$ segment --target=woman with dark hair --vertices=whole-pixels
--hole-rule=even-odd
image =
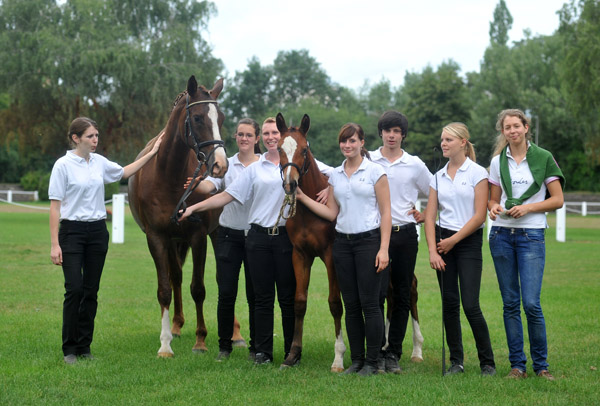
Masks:
[[[273,340],[274,304],[276,292],[280,307],[284,339],[284,359],[290,351],[294,329],[294,309],[295,279],[292,261],[292,246],[286,231],[284,218],[279,216],[280,209],[284,199],[284,190],[281,185],[281,178],[279,166],[279,154],[277,147],[280,135],[274,118],[267,118],[262,127],[262,141],[267,150],[256,162],[247,167],[225,191],[187,208],[179,221],[185,220],[191,213],[222,207],[234,201],[248,208],[248,221],[250,225],[245,244],[245,250],[255,296],[254,315],[254,347],[256,351],[254,362],[258,365],[273,363]]]
[[[383,317],[379,305],[380,288],[383,272],[388,267],[389,261],[388,251],[391,228],[390,199],[387,177],[383,168],[368,159],[368,153],[364,147],[364,131],[358,124],[350,123],[342,127],[338,137],[341,152],[346,158],[341,166],[334,169],[329,178],[330,189],[329,198],[326,205],[318,203],[298,190],[298,199],[316,214],[330,221],[336,220],[336,235],[333,247],[333,257],[337,276],[344,303],[346,327],[351,354],[352,364],[345,372],[346,374],[357,373],[362,376],[368,376],[377,373],[377,364],[384,332]]]
[[[94,321],[97,309],[97,294],[108,247],[108,233],[105,222],[106,216],[104,189],[104,184],[111,183],[130,177],[146,164],[158,151],[162,138],[162,131],[149,152],[138,160],[124,167],[95,153],[99,138],[98,126],[92,119],[80,117],[72,121],[68,133],[68,139],[75,148],[56,161],[51,174],[48,193],[51,203],[50,208],[51,260],[56,265],[62,265],[65,281],[65,291],[63,309],[62,346],[65,364],[73,364],[77,362],[77,357],[92,359],[90,347],[93,339]]]
[[[485,219],[488,189],[487,184],[488,172],[475,162],[475,154],[466,125],[462,123],[451,123],[444,127],[441,136],[441,147],[444,157],[449,159],[448,163],[435,174],[430,184],[429,198],[425,216],[425,231],[429,252],[430,267],[436,270],[442,294],[443,308],[443,319],[450,356],[451,366],[444,374],[450,375],[464,372],[464,357],[460,317],[460,307],[461,303],[475,339],[482,376],[493,376],[496,372],[488,327],[480,307],[479,300],[482,270],[482,238]],[[435,224],[437,210],[440,209],[439,218],[439,227]]]
[[[540,299],[545,262],[545,230],[548,226],[545,213],[560,208],[564,203],[563,190],[565,179],[551,153],[529,142],[529,121],[522,111],[514,109],[500,111],[496,127],[499,133],[490,167],[490,198],[488,203],[489,215],[494,222],[490,232],[489,243],[503,302],[503,314],[511,367],[508,378],[521,379],[526,377],[526,361],[521,314],[521,300],[527,317],[531,356],[535,373],[544,379],[555,380],[548,370],[546,330]]]
[[[234,200],[224,206],[220,217],[215,248],[215,255],[217,272],[218,296],[217,314],[219,343],[219,352],[216,359],[221,362],[229,357],[233,349],[233,341],[235,304],[237,296],[240,268],[244,264],[245,286],[249,312],[249,328],[250,332],[249,357],[254,360],[256,350],[254,346],[254,295],[245,247],[247,234],[250,227],[248,220],[249,205]],[[259,160],[261,151],[259,146],[260,134],[259,124],[255,120],[248,118],[243,118],[238,122],[235,133],[235,138],[238,148],[238,152],[228,159],[228,171],[223,179],[208,177],[199,184],[197,190],[205,194],[214,193],[225,190],[228,186],[232,184],[249,165]]]

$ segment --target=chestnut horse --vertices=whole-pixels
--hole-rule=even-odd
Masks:
[[[295,305],[295,327],[291,351],[281,367],[296,365],[300,359],[302,348],[303,327],[306,310],[311,268],[315,257],[320,257],[326,267],[329,281],[329,295],[328,299],[330,311],[334,319],[335,337],[335,357],[331,367],[331,372],[340,372],[344,370],[343,359],[346,348],[342,337],[341,320],[343,309],[339,288],[333,264],[332,249],[334,234],[334,224],[316,215],[299,202],[295,207],[295,215],[289,218],[286,223],[287,232],[293,246],[292,257],[296,282]],[[279,143],[280,164],[285,192],[295,203],[296,186],[301,186],[303,193],[314,199],[318,192],[328,187],[327,178],[321,174],[309,148],[306,136],[310,126],[309,115],[304,115],[300,127],[287,127],[283,116],[280,112],[276,118],[277,127],[281,135]]]
[[[205,297],[204,273],[207,243],[207,235],[217,227],[219,212],[211,211],[198,215],[195,222],[188,221],[178,224],[174,218],[184,200],[180,199],[182,186],[195,170],[202,168],[213,177],[223,177],[227,169],[227,160],[220,134],[220,129],[224,119],[216,100],[223,87],[223,79],[218,80],[211,91],[198,84],[192,75],[187,84],[187,90],[181,93],[176,100],[166,126],[161,146],[156,156],[129,180],[129,203],[134,218],[146,235],[148,246],[155,263],[158,279],[157,295],[161,310],[161,325],[159,357],[173,357],[173,352],[170,344],[174,335],[179,337],[184,321],[181,292],[182,276],[182,267],[190,246],[192,251],[193,269],[191,284],[191,294],[196,306],[197,325],[194,352],[206,352],[205,339],[207,332],[203,315],[203,304]],[[191,205],[206,197],[194,193],[188,200]],[[173,323],[171,329],[169,311],[173,295],[174,301]],[[138,158],[146,153],[155,142],[155,138],[149,142]]]
[[[296,280],[295,311],[296,321],[292,347],[289,355],[282,366],[296,365],[301,353],[304,317],[305,316],[311,267],[315,257],[320,257],[326,266],[329,280],[329,305],[334,321],[336,339],[335,344],[335,356],[331,369],[334,373],[343,371],[343,358],[345,350],[341,328],[341,318],[343,311],[332,255],[332,249],[334,237],[334,224],[317,216],[301,203],[296,204],[295,197],[296,190],[299,185],[305,194],[314,199],[318,192],[328,187],[327,179],[319,170],[309,147],[306,135],[310,126],[309,116],[305,114],[299,127],[288,128],[280,112],[276,118],[277,127],[281,134],[279,145],[280,161],[284,190],[288,196],[287,200],[296,208],[296,213],[287,220],[286,228],[293,247],[293,263]],[[417,281],[415,276],[412,283],[411,296],[411,312],[413,331],[413,349],[411,360],[417,362],[422,361],[422,350],[423,338],[419,327],[417,305]],[[388,294],[388,321],[391,307],[391,294]]]

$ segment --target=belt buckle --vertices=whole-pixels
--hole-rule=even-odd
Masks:
[[[275,226],[276,227],[269,227],[267,230],[267,234],[271,236],[275,236],[279,235],[279,227]]]
[[[392,225],[392,232],[399,232],[400,230],[400,225]]]

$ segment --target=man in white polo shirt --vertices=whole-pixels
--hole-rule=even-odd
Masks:
[[[378,131],[383,143],[382,147],[369,153],[372,161],[384,167],[388,177],[390,190],[392,221],[392,230],[389,248],[390,265],[389,276],[393,291],[392,309],[388,337],[388,348],[383,355],[386,364],[379,366],[389,373],[397,373],[401,372],[398,362],[402,354],[402,344],[406,331],[410,308],[410,294],[418,248],[416,225],[424,220],[423,214],[414,208],[419,194],[426,197],[429,193],[429,185],[432,175],[421,159],[408,153],[402,149],[402,143],[407,135],[408,123],[404,115],[395,111],[387,111],[379,118]],[[388,284],[382,282],[381,303],[382,314],[385,297],[387,296]]]

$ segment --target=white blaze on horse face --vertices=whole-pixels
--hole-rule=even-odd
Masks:
[[[293,157],[295,152],[297,148],[297,142],[291,137],[286,137],[281,147],[285,153],[289,162],[293,162]],[[286,171],[285,176],[286,183],[290,183],[290,178],[289,178],[291,170],[291,166],[288,166]]]
[[[221,140],[220,132],[218,125],[218,112],[216,106],[212,103],[208,104],[209,109],[208,113],[208,117],[211,123],[212,129],[213,138],[216,140]],[[227,159],[224,148],[216,148],[215,153],[215,159],[223,166]]]

